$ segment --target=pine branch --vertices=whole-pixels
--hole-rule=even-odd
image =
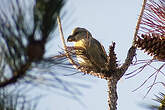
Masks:
[[[26,9],[22,8],[22,7],[26,6],[23,1],[22,3],[18,0],[14,1],[9,2],[9,6],[11,6],[13,12],[9,13],[9,15],[5,14],[5,9],[0,9],[0,43],[1,41],[0,48],[0,53],[2,54],[1,59],[2,57],[0,68],[0,73],[2,73],[0,79],[0,87],[4,87],[10,84],[14,84],[14,83],[18,82],[19,79],[23,79],[27,72],[29,70],[34,67],[31,65],[33,62],[33,65],[37,64],[43,60],[43,56],[45,53],[45,46],[50,33],[51,32],[56,28],[56,22],[57,18],[56,17],[60,12],[62,8],[64,3],[63,0],[49,0],[48,2],[44,0],[37,0],[35,6],[31,5],[31,7],[35,7],[32,9],[35,9],[31,13],[31,21],[26,21],[25,15],[27,11]],[[36,34],[37,30],[41,32],[41,34]],[[34,22],[34,27],[30,28],[30,27]],[[38,38],[39,36],[39,39],[35,39]]]
[[[143,3],[141,11],[138,19],[135,31],[134,36],[133,42],[133,46],[136,44],[134,43],[136,40],[140,26],[142,19],[142,15],[143,17],[144,11],[146,6],[147,0],[143,0]]]
[[[31,100],[30,98],[30,100],[25,97],[25,95],[24,95],[19,91],[16,90],[16,88],[14,88],[17,92],[13,93],[13,91],[12,91],[8,88],[2,88],[4,89],[0,89],[0,110],[19,110],[17,109],[24,110],[35,110],[37,105],[36,103],[40,97],[39,97],[34,100],[35,99]]]

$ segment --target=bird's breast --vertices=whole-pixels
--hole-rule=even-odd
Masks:
[[[81,66],[85,66],[92,67],[92,64],[86,56],[82,55],[77,55],[77,58],[78,62]]]
[[[76,50],[76,54],[77,58],[78,61],[81,66],[86,66],[91,67],[92,65],[88,58],[87,59],[86,52],[86,48],[89,48],[87,47],[88,45],[88,41],[84,40],[86,39],[81,39],[83,40],[80,40],[76,42],[75,42],[74,46],[76,47],[80,47],[80,49],[81,50],[77,49],[79,50]],[[81,49],[82,47],[84,50]]]
[[[75,47],[79,47],[86,48],[87,43],[86,42],[83,38],[82,40],[80,40],[76,42],[75,42],[74,46],[75,44]]]

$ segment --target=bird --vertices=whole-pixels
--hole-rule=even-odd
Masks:
[[[67,42],[74,42],[74,46],[76,49],[76,53],[75,51],[77,59],[77,60],[80,65],[81,66],[88,67],[93,69],[102,70],[100,71],[104,70],[107,70],[107,65],[106,67],[107,61],[107,56],[106,52],[104,48],[99,41],[92,37],[92,35],[88,30],[84,28],[76,27],[72,32],[67,39]]]

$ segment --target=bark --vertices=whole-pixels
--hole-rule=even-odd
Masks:
[[[108,103],[109,107],[108,110],[117,110],[117,98],[118,100],[117,91],[117,83],[124,74],[132,62],[134,56],[135,56],[136,49],[133,45],[129,50],[127,56],[127,57],[124,64],[120,67],[115,69],[112,70],[114,71],[112,71],[108,74],[112,74],[110,76],[106,78],[108,82]]]
[[[108,85],[108,90],[109,88],[108,93],[108,103],[109,107],[108,110],[117,110],[117,98],[118,100],[117,91],[117,78],[116,78],[112,76],[113,77],[110,77],[107,79],[108,83],[107,81]]]

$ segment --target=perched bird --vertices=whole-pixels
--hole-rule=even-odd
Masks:
[[[74,47],[77,48],[76,51],[76,55],[78,62],[81,65],[79,66],[83,66],[95,69],[105,70],[107,69],[106,65],[107,61],[107,55],[104,48],[100,43],[100,42],[93,38],[90,32],[84,28],[82,28],[78,27],[74,29],[71,34],[67,39],[68,42],[74,42]]]

